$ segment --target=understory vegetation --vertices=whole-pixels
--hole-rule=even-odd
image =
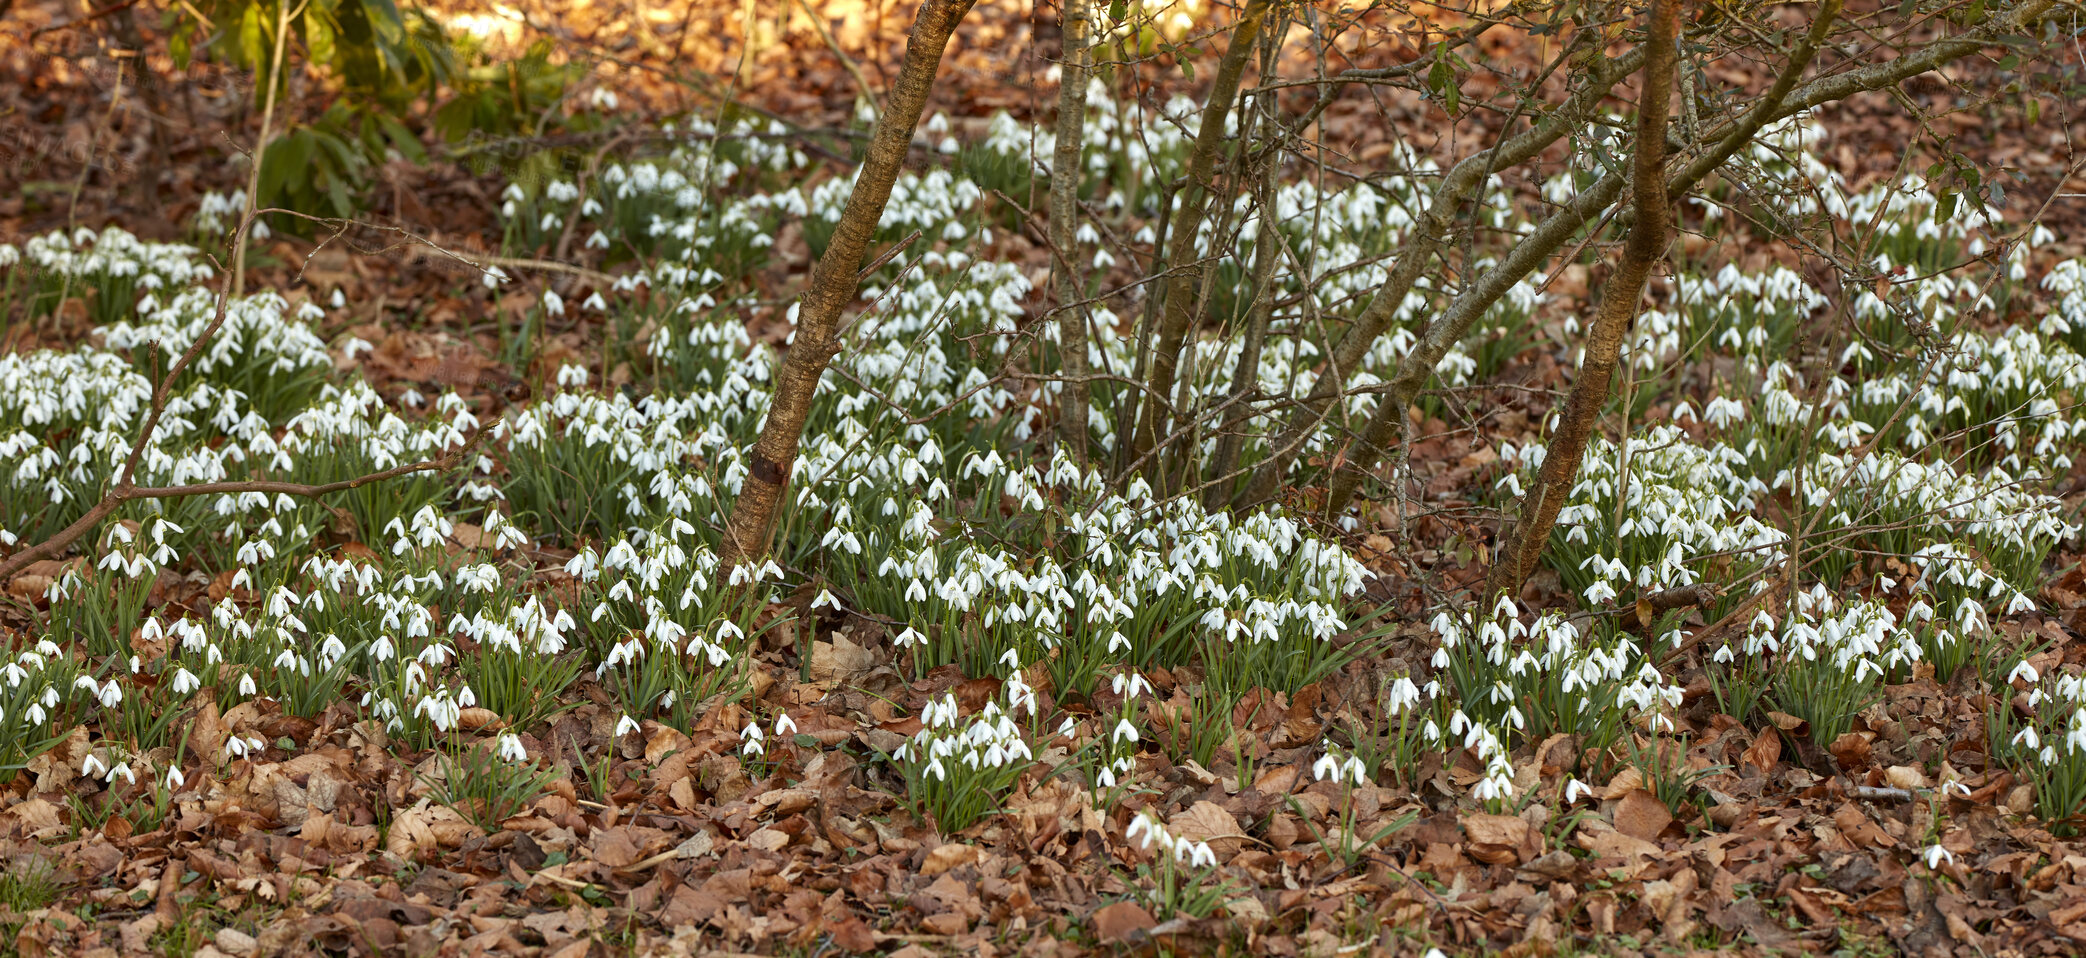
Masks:
[[[85,335],[0,354],[0,542],[9,547],[14,640],[0,669],[0,777],[17,837],[52,842],[195,834],[235,812],[320,850],[423,865],[527,842],[549,893],[600,906],[642,882],[628,871],[710,855],[710,844],[840,858],[918,852],[917,866],[1005,884],[977,852],[1063,828],[1112,858],[1090,883],[1146,918],[1132,933],[1093,917],[1087,943],[1173,934],[1267,921],[1281,884],[1378,881],[1406,897],[1345,926],[1330,946],[1506,948],[1514,942],[1426,924],[1462,864],[1585,878],[1746,825],[1776,768],[1799,769],[1807,797],[1910,803],[1924,823],[1889,842],[1899,868],[1956,900],[1973,861],[1971,801],[2066,842],[2086,823],[2086,690],[2073,642],[2086,379],[2086,257],[2017,203],[1939,166],[1856,183],[1825,160],[1834,134],[1815,105],[1772,117],[1673,198],[1674,241],[1626,304],[1610,385],[1582,400],[1603,295],[1651,214],[1556,218],[1579,207],[1623,213],[1640,109],[1602,96],[1540,172],[1466,174],[1402,139],[1361,178],[1281,157],[1274,96],[1126,98],[1119,78],[1072,71],[1082,126],[932,115],[895,143],[905,167],[851,241],[864,172],[806,152],[783,123],[740,112],[680,115],[582,172],[533,162],[500,174],[498,255],[432,250],[501,306],[464,378],[398,374],[396,349],[339,290],[301,281],[273,288],[233,256],[254,224],[324,245],[349,228],[268,207],[352,217],[353,153],[328,187],[267,169],[325,147],[276,141],[249,196],[211,194],[175,243],[82,226],[0,243],[0,312],[26,330],[72,320]],[[829,268],[854,277],[785,458],[768,446],[790,399],[828,252],[853,241],[875,255]],[[1635,922],[1706,947],[1767,944],[1777,926],[1695,924],[1682,909]],[[421,64],[411,89],[460,89],[439,122],[504,107],[457,64]],[[8,936],[59,893],[38,865],[0,873]],[[902,900],[857,934],[836,917],[793,920],[851,951],[909,932]],[[1918,701],[1945,695],[1972,714],[1946,741],[1905,744]],[[1173,50],[1187,32],[1140,8],[1142,28],[1097,37],[1102,51]],[[583,820],[687,830],[612,860]],[[850,131],[869,170],[902,90]],[[194,873],[236,888],[207,858],[169,858],[157,896]],[[761,482],[780,490],[768,528],[734,515]],[[732,946],[777,945],[745,915],[713,923]],[[573,130],[614,122],[607,90],[569,109]],[[1669,161],[1678,171],[1703,143],[1692,104]],[[409,133],[317,127],[292,133],[382,144]],[[778,297],[774,276],[816,262],[808,293]],[[1613,899],[1604,928],[1564,934],[1599,951],[1615,940]],[[1208,123],[1231,124],[1236,156],[1211,155]],[[153,898],[128,887],[115,906],[150,912]],[[1400,272],[1437,252],[1457,270]],[[1582,401],[1590,433],[1560,441]]]

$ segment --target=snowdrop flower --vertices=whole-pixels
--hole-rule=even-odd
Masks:
[[[1388,714],[1394,716],[1401,715],[1413,708],[1421,701],[1421,690],[1406,676],[1400,676],[1391,686],[1386,697],[1386,707]]]
[[[1151,687],[1147,680],[1140,674],[1132,672],[1127,675],[1119,674],[1113,678],[1111,686],[1114,693],[1132,699],[1136,698],[1142,693],[1151,691]]]
[[[1594,791],[1591,787],[1575,778],[1570,778],[1563,792],[1563,801],[1567,804],[1575,804],[1580,798],[1592,795]]]
[[[171,790],[181,788],[185,786],[185,777],[181,772],[177,766],[169,769],[165,779],[166,787]]]
[[[108,769],[96,755],[90,753],[83,761],[80,772],[80,776],[90,778],[102,776],[107,773]]]
[[[1135,727],[1125,719],[1120,718],[1112,733],[1113,742],[1120,743],[1125,741],[1134,743],[1139,741],[1139,735]]]
[[[1148,849],[1164,834],[1161,826],[1151,817],[1149,812],[1141,813],[1132,820],[1125,832],[1126,839],[1140,842],[1141,847]]]
[[[829,608],[839,612],[841,606],[836,597],[827,589],[822,589],[819,594],[810,605],[810,609]]]
[[[774,724],[774,733],[779,736],[797,733],[798,725],[784,712],[779,715]]]
[[[504,760],[516,763],[522,763],[528,760],[526,749],[516,735],[509,733],[500,736],[497,743],[497,754]]]
[[[1955,859],[1952,853],[1940,844],[1934,844],[1925,849],[1923,856],[1927,867],[1931,870],[1938,870],[1943,861],[1954,865]]]
[[[640,727],[637,720],[626,714],[621,717],[615,728],[614,735],[618,737],[639,731]]]

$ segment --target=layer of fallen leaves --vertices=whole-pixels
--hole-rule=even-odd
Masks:
[[[687,734],[652,724],[618,739],[605,696],[582,683],[573,707],[522,740],[562,775],[530,808],[488,833],[429,798],[440,765],[391,741],[344,703],[310,722],[249,705],[192,717],[187,754],[220,754],[228,734],[261,734],[271,747],[184,787],[160,828],[135,833],[121,815],[89,829],[81,812],[114,798],[75,776],[94,739],[81,728],[0,790],[0,854],[17,874],[48,866],[59,893],[47,907],[0,912],[1,952],[52,954],[589,954],[1233,952],[1259,954],[1618,951],[2077,954],[2086,940],[2086,846],[2026,817],[2030,793],[1984,754],[1984,699],[1925,681],[1893,688],[1827,750],[1810,746],[1803,729],[1733,723],[1696,682],[1681,720],[1707,805],[1675,816],[1631,769],[1597,767],[1567,739],[1540,743],[1515,756],[1521,810],[1493,815],[1464,798],[1478,770],[1464,754],[1434,764],[1414,783],[1342,789],[1310,776],[1324,734],[1370,709],[1377,676],[1425,661],[1420,635],[1319,687],[1242,702],[1233,739],[1207,769],[1148,742],[1131,795],[1101,808],[1076,774],[1043,775],[1066,758],[1061,742],[997,818],[949,836],[909,813],[899,785],[877,761],[928,697],[953,688],[975,705],[995,690],[949,671],[906,682],[879,625],[846,619],[821,622],[804,663],[781,633],[759,662],[756,701],[713,711]],[[75,222],[175,237],[203,191],[244,184],[224,134],[248,143],[259,122],[239,99],[197,79],[147,112],[108,115],[108,85],[64,62],[119,43],[112,18],[8,46],[0,97],[21,126],[6,155],[49,160],[0,168],[0,240]],[[534,372],[500,366],[487,327],[515,310],[441,258],[371,234],[372,257],[291,241],[271,245],[259,281],[286,289],[345,290],[354,304],[341,328],[376,344],[358,370],[387,393],[453,387],[487,410],[526,400]],[[806,21],[739,70],[739,5],[690,6],[684,17],[623,3],[521,5],[535,21],[614,71],[618,92],[660,114],[700,104],[659,70],[671,62],[734,80],[747,98],[806,127],[842,126],[858,91]],[[1549,408],[1564,374],[1542,353],[1514,365],[1479,417],[1424,420],[1413,460],[1434,512],[1392,537],[1365,531],[1351,545],[1381,576],[1370,589],[1418,616],[1422,589],[1473,585],[1485,565],[1489,518],[1476,506],[1496,437],[1521,437]],[[1054,29],[1015,5],[986,5],[950,55],[952,77],[936,105],[973,124],[1001,107],[1028,118],[1048,113],[1029,76],[1054,54]],[[401,164],[383,170],[374,214],[456,250],[492,249],[497,178]],[[1219,913],[1200,921],[1157,914],[1135,869],[1150,854],[1122,837],[1130,817],[1147,808],[1217,851],[1230,885]],[[1894,174],[1912,124],[1879,94],[1832,109],[1832,161],[1856,180]],[[1379,159],[1393,136],[1429,133],[1425,105],[1360,97],[1327,110],[1324,124],[1345,157]],[[1999,113],[1954,131],[2037,180],[2068,154],[2053,134]],[[2086,662],[2086,580],[2076,566],[2041,595],[2055,616],[2018,625],[2052,647],[2038,665]],[[897,63],[909,9],[867,5],[828,24],[875,84]],[[736,752],[747,709],[788,712],[801,730],[752,763]],[[86,311],[67,303],[39,326],[10,328],[8,348],[60,345],[84,336]],[[1145,719],[1160,739],[1180,718],[1192,676],[1157,675]],[[1361,836],[1410,814],[1414,820],[1351,864],[1326,850],[1344,821]],[[9,16],[14,35],[83,15],[79,5],[21,2]],[[153,600],[180,606],[220,597],[222,585],[170,576]],[[545,357],[594,354],[591,329],[548,329]],[[1550,289],[1565,310],[1586,296],[1587,276],[1567,269]],[[781,297],[805,263],[778,252],[774,293]],[[1932,787],[1943,764],[1972,791],[1941,799]],[[32,602],[56,564],[7,584]],[[1568,775],[1597,786],[1575,806],[1559,800]],[[85,157],[99,155],[75,202],[60,203]],[[1955,858],[1930,871],[1921,852],[1937,842]],[[2063,229],[2077,207],[2057,204],[2051,222]],[[548,569],[556,555],[513,556]]]
[[[548,793],[489,833],[429,797],[442,765],[389,740],[345,702],[312,721],[279,715],[264,701],[191,717],[188,754],[219,754],[226,735],[255,732],[271,747],[182,788],[160,827],[135,834],[122,816],[85,829],[79,812],[112,799],[75,773],[92,748],[82,727],[0,790],[0,851],[18,870],[45,861],[62,891],[50,908],[0,915],[21,955],[138,953],[185,927],[206,938],[197,954],[708,954],[713,952],[1066,953],[1117,948],[1269,954],[1415,953],[1427,946],[1547,956],[1566,943],[1760,952],[1875,947],[1917,954],[2074,954],[2086,938],[2086,842],[2057,838],[2027,816],[2031,793],[1982,754],[1981,698],[1923,680],[1895,687],[1825,751],[1791,720],[1755,730],[1718,714],[1700,682],[1681,713],[1705,802],[1674,814],[1627,765],[1571,806],[1558,798],[1567,777],[1593,778],[1596,768],[1562,735],[1515,756],[1519,811],[1495,815],[1464,797],[1481,772],[1465,753],[1430,763],[1409,787],[1315,782],[1309,769],[1328,730],[1379,707],[1368,695],[1386,662],[1366,662],[1294,696],[1256,692],[1232,716],[1238,730],[1209,767],[1170,760],[1158,742],[1193,709],[1183,688],[1196,677],[1158,672],[1143,706],[1150,735],[1130,794],[1106,807],[1082,786],[1060,739],[1001,814],[959,835],[944,835],[906,810],[900,785],[874,757],[917,727],[917,706],[951,689],[971,708],[998,694],[997,680],[968,679],[949,668],[906,682],[878,625],[845,617],[821,622],[808,664],[779,647],[761,652],[756,701],[712,709],[687,733],[652,723],[618,738],[604,696],[584,683],[575,707],[521,737],[528,750],[562,772]],[[1130,817],[1146,808],[1216,850],[1229,886],[1220,912],[1201,921],[1158,914],[1134,870],[1150,854],[1122,837]],[[800,729],[751,761],[737,754],[748,706],[789,713]],[[1408,815],[1413,822],[1351,862],[1335,852],[1343,825],[1363,836]],[[2086,656],[2075,634],[2051,619],[2033,627],[2054,644],[2040,664]],[[2077,570],[2050,590],[2080,616]],[[1928,768],[1964,781],[1969,794],[1941,798]],[[1955,860],[1929,870],[1921,853],[1938,842]],[[1107,694],[1067,711],[1114,713]],[[1399,638],[1404,653],[1425,646],[1414,628]],[[464,724],[489,732],[498,720],[468,713]]]

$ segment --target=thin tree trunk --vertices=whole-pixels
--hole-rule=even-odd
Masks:
[[[1056,138],[1052,167],[1050,220],[1055,263],[1060,359],[1063,380],[1060,402],[1059,438],[1079,465],[1087,464],[1089,391],[1087,360],[1086,310],[1080,305],[1085,296],[1074,254],[1079,216],[1078,189],[1083,167],[1083,133],[1087,81],[1089,0],[1062,0],[1063,44]]]
[[[1167,266],[1174,271],[1165,283],[1161,317],[1142,409],[1128,459],[1134,462],[1152,450],[1160,435],[1170,432],[1168,401],[1174,396],[1180,352],[1199,312],[1198,292],[1204,275],[1194,248],[1207,207],[1216,190],[1213,179],[1216,160],[1225,136],[1225,117],[1230,113],[1248,57],[1257,46],[1260,31],[1272,0],[1249,0],[1231,35],[1201,117],[1184,188],[1188,192],[1175,219]]]
[[[1419,278],[1432,266],[1457,212],[1484,185],[1487,171],[1510,168],[1532,159],[1567,134],[1582,127],[1585,116],[1597,107],[1616,83],[1642,65],[1645,51],[1640,46],[1611,61],[1597,60],[1593,80],[1525,133],[1501,141],[1492,151],[1467,158],[1451,168],[1412,227],[1386,279],[1373,294],[1369,304],[1333,347],[1325,370],[1287,426],[1271,445],[1274,454],[1258,468],[1240,502],[1252,502],[1272,497],[1309,434],[1320,427],[1333,401],[1345,391],[1348,378],[1387,328]]]
[[[1394,442],[1403,457],[1407,409],[1450,346],[1467,334],[1469,327],[1522,277],[1533,271],[1576,232],[1622,194],[1625,177],[1613,172],[1605,175],[1512,248],[1504,260],[1487,271],[1426,327],[1419,344],[1401,361],[1382,402],[1358,442],[1344,454],[1347,471],[1333,477],[1327,505],[1330,514],[1343,509],[1365,474]],[[2028,32],[2052,9],[2055,0],[2032,0],[1916,53],[1848,73],[1821,78],[1798,87],[1797,82],[1821,45],[1841,5],[1835,2],[1824,7],[1771,90],[1746,114],[1709,133],[1716,142],[1680,168],[1665,184],[1669,201],[1676,201],[1745,146],[1768,123],[1866,91],[1886,88],[1971,54],[2007,36]],[[1621,225],[1630,223],[1634,214],[1626,208],[1617,219]]]
[[[1244,443],[1244,429],[1252,411],[1251,398],[1259,389],[1259,367],[1275,303],[1273,278],[1283,240],[1276,223],[1277,174],[1281,166],[1280,152],[1270,146],[1258,183],[1260,218],[1256,233],[1252,281],[1253,299],[1244,318],[1243,342],[1233,370],[1230,392],[1232,407],[1221,423],[1213,465],[1208,474],[1213,483],[1203,497],[1206,505],[1214,509],[1229,501],[1234,483],[1224,481],[1234,468]],[[1260,112],[1264,129],[1275,130],[1271,97]]]
[[[1640,102],[1630,232],[1622,263],[1604,292],[1588,341],[1580,375],[1574,383],[1557,436],[1549,446],[1533,487],[1525,493],[1519,517],[1503,537],[1487,577],[1487,595],[1503,592],[1517,597],[1522,585],[1534,571],[1557,518],[1576,482],[1595,422],[1609,397],[1622,343],[1635,316],[1650,271],[1664,252],[1669,232],[1670,203],[1677,198],[1665,178],[1664,147],[1667,91],[1672,85],[1674,42],[1669,32],[1647,70],[1647,85]],[[1842,0],[1826,0],[1807,35],[1770,89],[1716,148],[1684,169],[1682,178],[1690,183],[1718,166],[1754,136],[1794,88],[1842,8]],[[1660,30],[1661,7],[1653,8],[1654,30]],[[1650,143],[1661,144],[1657,150],[1644,149]]]
[[[1518,280],[1537,267],[1571,235],[1607,207],[1599,199],[1619,197],[1623,178],[1610,172],[1539,226],[1537,231],[1515,245],[1503,262],[1486,271],[1474,287],[1459,295],[1448,311],[1429,322],[1413,352],[1401,361],[1385,397],[1361,438],[1343,457],[1351,474],[1334,476],[1327,506],[1337,513],[1352,495],[1362,473],[1374,467],[1389,444],[1406,431],[1405,411],[1449,347],[1466,335],[1471,324]],[[2056,6],[2055,0],[2029,0],[2014,7],[1991,13],[1970,28],[1901,57],[1813,80],[1797,89],[1793,84],[1823,41],[1830,19],[1822,11],[1811,34],[1784,74],[1791,88],[1761,99],[1748,115],[1707,134],[1718,142],[1683,166],[1668,183],[1668,196],[1677,199],[1718,168],[1765,125],[1864,92],[1888,88],[2018,35],[2036,31]],[[1325,413],[1313,398],[1276,442],[1270,459],[1258,470],[1241,505],[1271,498],[1310,433],[1323,423]],[[1356,341],[1358,351],[1369,347],[1365,339]]]
[[[289,23],[293,15],[289,7],[290,0],[278,0],[275,36],[260,133],[251,156],[245,213],[260,209],[258,186],[263,158],[269,143],[279,88],[283,81],[283,66]],[[242,230],[236,239],[233,254],[232,296],[243,296],[247,246],[249,230]],[[304,8],[300,3],[298,13]]]
[[[1670,207],[1666,179],[1666,131],[1676,68],[1676,41],[1680,0],[1654,0],[1648,31],[1649,54],[1639,103],[1634,145],[1632,185],[1634,214],[1621,263],[1606,285],[1586,343],[1581,366],[1562,419],[1534,485],[1526,495],[1521,516],[1503,540],[1488,575],[1487,594],[1504,590],[1514,596],[1533,568],[1577,476],[1584,453],[1599,414],[1608,399],[1622,344],[1637,311],[1651,272],[1667,248]]]
[[[725,567],[767,555],[778,509],[786,490],[819,380],[838,349],[837,334],[841,313],[859,289],[858,273],[909,147],[949,38],[973,4],[973,0],[925,0],[916,17],[900,75],[890,87],[883,112],[838,225],[801,298],[796,334],[776,375],[775,388],[768,415],[748,463],[749,472],[734,504],[719,550]]]

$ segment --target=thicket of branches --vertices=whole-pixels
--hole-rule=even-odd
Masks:
[[[1684,206],[1722,207],[1824,260],[1851,291],[1879,282],[1864,235],[1849,235],[1824,215],[1793,216],[1789,182],[1760,173],[1776,156],[1761,145],[1762,130],[1849,98],[1884,90],[1919,115],[1901,85],[1971,56],[2000,62],[2005,73],[2059,37],[2053,0],[1959,7],[1912,4],[1849,11],[1840,0],[1806,6],[1708,5],[1683,20],[1676,4],[1518,4],[1495,10],[1378,2],[1356,11],[1250,0],[1226,23],[1197,37],[1223,48],[1183,170],[1164,184],[1155,251],[1134,288],[1106,292],[1136,303],[1134,369],[1088,369],[1086,343],[1094,299],[1082,295],[1086,265],[1073,248],[1086,214],[1071,177],[1053,177],[1048,199],[1059,367],[1025,371],[1062,384],[1058,439],[1083,459],[1091,453],[1086,411],[1105,408],[1129,439],[1100,457],[1119,476],[1143,475],[1164,493],[1241,506],[1301,495],[1316,514],[1337,519],[1362,491],[1393,504],[1401,523],[1423,510],[1402,478],[1413,429],[1410,412],[1445,358],[1510,291],[1588,249],[1615,251],[1597,309],[1584,320],[1583,368],[1559,414],[1542,470],[1506,526],[1486,587],[1514,595],[1532,571],[1609,399],[1619,353]],[[1354,88],[1420,105],[1446,147],[1418,216],[1383,263],[1383,281],[1357,296],[1288,290],[1279,277],[1313,275],[1314,268],[1280,238],[1277,186],[1291,178],[1366,182],[1410,172],[1342,157],[1319,122],[1333,99]],[[963,8],[924,4],[907,59],[839,233],[868,232],[881,212],[891,179],[885,156],[909,138],[942,44]],[[803,386],[778,391],[751,494],[734,509],[732,547],[757,552],[774,512],[812,392]],[[1055,161],[1061,170],[1081,157],[1083,83],[1101,54],[1136,52],[1121,35],[1089,47],[1099,12],[1073,1],[1062,7],[1064,44]],[[824,255],[805,299],[809,319],[784,375],[816,378],[833,350],[824,331],[853,292],[866,245],[838,242]],[[1446,297],[1386,381],[1358,387],[1351,374],[1387,334],[1415,289]],[[1271,334],[1308,340],[1324,360],[1302,401],[1261,389],[1256,370]],[[1331,70],[1326,53],[1351,46],[1362,24],[1387,20],[1410,26],[1417,56],[1393,68]],[[1532,229],[1512,234],[1485,220],[1487,189],[1535,192],[1562,169],[1578,177],[1569,195],[1547,203]],[[1985,208],[2002,187],[1942,143],[1935,181],[1948,207]],[[1195,342],[1211,335],[1239,340],[1226,390],[1194,388]],[[1545,51],[1539,70],[1490,63],[1480,45],[1498,31]],[[1249,239],[1254,251],[1245,298],[1219,304],[1217,269]],[[1332,430],[1333,453],[1299,464],[1308,439]],[[1346,399],[1373,393],[1373,413],[1357,418]],[[1903,323],[1919,332],[1926,324],[1908,311]]]

